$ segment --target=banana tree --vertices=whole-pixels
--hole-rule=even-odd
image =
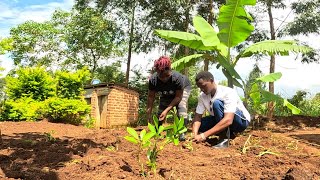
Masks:
[[[271,55],[287,55],[291,52],[300,52],[305,53],[311,51],[311,48],[304,46],[300,46],[296,41],[280,40],[272,40],[264,41],[253,44],[239,53],[237,56],[231,56],[231,49],[245,41],[250,35],[255,28],[249,23],[252,21],[252,17],[245,11],[245,6],[250,5],[255,5],[256,1],[254,0],[228,0],[227,3],[220,8],[219,16],[217,21],[219,32],[216,32],[214,29],[205,19],[200,16],[194,16],[193,23],[194,27],[198,34],[194,34],[186,32],[162,30],[156,30],[155,33],[159,36],[172,42],[180,44],[199,51],[205,51],[204,53],[191,55],[178,60],[171,65],[178,70],[185,67],[191,66],[201,58],[211,59],[211,61],[217,61],[218,67],[222,67],[222,71],[228,80],[228,86],[232,87],[235,85],[243,89],[245,83],[235,69],[235,67],[240,58],[249,57],[255,54],[259,54],[261,53]],[[289,104],[287,107],[291,107]]]
[[[272,73],[255,79],[250,90],[249,91],[249,95],[252,100],[253,104],[252,103],[253,109],[259,109],[259,105],[260,106],[265,103],[272,101],[278,103],[283,104],[283,106],[287,106],[292,112],[292,114],[298,114],[300,113],[300,109],[299,109],[293,105],[285,99],[278,95],[276,95],[270,92],[263,89],[259,88],[259,82],[267,83],[270,82],[274,82],[280,79],[282,75],[282,73],[278,72],[276,73]],[[256,113],[257,112],[253,112],[255,116]]]

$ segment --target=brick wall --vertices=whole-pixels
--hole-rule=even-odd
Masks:
[[[103,86],[87,89],[86,88],[86,93],[85,98],[91,98],[90,102],[91,106],[91,117],[95,119],[97,128],[112,128],[122,126],[126,126],[134,123],[138,121],[139,96],[139,95],[136,91],[120,86],[113,85],[111,86]]]
[[[104,105],[107,106],[106,119],[105,128],[109,128],[121,126],[125,126],[129,124],[132,124],[138,121],[139,96],[139,95],[136,91],[119,86],[113,86],[107,98],[107,103]]]

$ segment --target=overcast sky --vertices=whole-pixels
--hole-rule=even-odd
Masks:
[[[73,0],[0,0],[0,37],[5,37],[9,35],[9,29],[28,20],[33,20],[38,22],[42,22],[49,19],[51,15],[56,8],[60,8],[64,10],[70,10],[74,2]],[[320,91],[320,80],[317,79],[320,77],[320,64],[303,64],[295,59],[295,55],[287,57],[276,57],[276,72],[282,72],[283,75],[281,79],[275,83],[276,92],[286,97],[291,97],[298,90],[305,90],[311,93],[310,96]],[[135,66],[140,66],[144,70],[150,69],[152,65],[152,61],[164,53],[157,50],[147,54],[134,54],[132,58],[131,68]],[[251,59],[241,59],[236,67],[236,69],[245,80],[252,68],[255,61]],[[288,10],[275,11],[273,16],[283,20],[289,14],[287,20],[293,19],[294,17],[292,13]],[[2,55],[0,58],[2,67],[6,68],[6,72],[12,68],[12,61],[8,55]],[[320,39],[318,36],[311,36],[309,37],[301,37],[302,41],[307,41],[314,47],[319,48],[318,44]],[[266,75],[269,70],[269,58],[267,57],[259,60],[259,66]],[[221,72],[211,67],[211,71],[214,75],[217,81],[223,80],[225,79]],[[280,21],[275,20],[276,27],[280,25]],[[268,27],[266,23],[266,26],[263,22],[259,25]]]

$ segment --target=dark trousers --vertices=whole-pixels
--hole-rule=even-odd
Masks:
[[[213,103],[212,107],[214,112],[214,116],[207,116],[202,118],[201,121],[201,125],[199,129],[199,132],[204,132],[210,129],[223,119],[224,115],[224,103],[220,100],[215,100]],[[245,119],[244,115],[243,115],[242,111],[238,110],[235,113],[234,117],[233,122],[229,127],[230,127],[230,133],[236,133],[241,132],[245,130],[249,124],[249,121]]]

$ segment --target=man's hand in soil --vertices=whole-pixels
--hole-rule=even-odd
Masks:
[[[203,132],[202,134],[195,135],[194,137],[194,141],[198,142],[202,142],[206,140],[205,139]]]

